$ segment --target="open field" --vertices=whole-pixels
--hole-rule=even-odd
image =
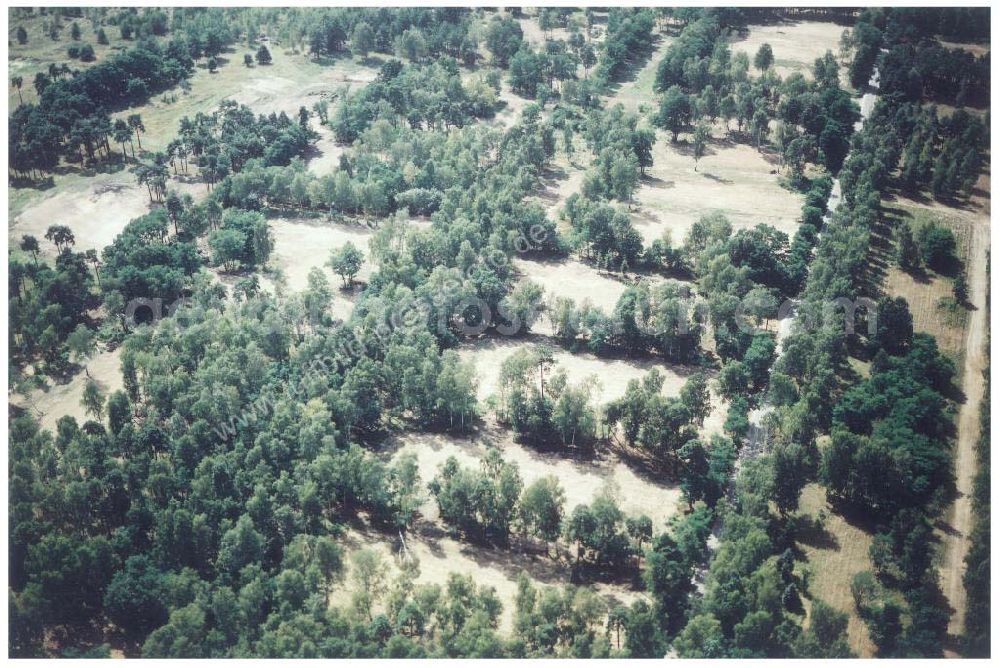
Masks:
[[[521,258],[514,258],[514,265],[519,274],[543,287],[548,298],[563,297],[571,298],[579,305],[588,300],[593,305],[602,309],[608,314],[612,311],[619,298],[629,284],[618,275],[601,271],[576,259],[558,260],[537,260]]]
[[[965,322],[969,312],[965,308],[953,313],[940,308],[942,298],[952,297],[952,279],[927,269],[915,275],[902,271],[890,257],[883,288],[888,296],[903,296],[908,302],[914,321],[914,329],[934,335],[941,349],[958,361],[965,351]],[[988,210],[988,199],[984,211],[982,202],[973,202],[968,210],[962,210],[937,203],[919,203],[901,196],[886,204],[894,214],[900,216],[900,222],[918,220],[931,220],[946,225],[955,235],[959,257],[967,265],[973,253],[984,248],[982,240],[975,242],[975,232],[978,227],[989,225]]]
[[[743,143],[737,144],[723,137],[720,126],[714,130],[714,136],[696,171],[687,136],[682,134],[677,144],[670,144],[670,134],[658,129],[653,151],[653,162],[634,197],[638,204],[632,214],[633,223],[647,244],[669,232],[675,245],[679,245],[693,224],[702,216],[717,211],[726,215],[737,230],[764,223],[773,226],[791,237],[797,229],[802,202],[800,195],[779,185],[778,160]]]
[[[861,657],[872,657],[875,649],[868,636],[867,627],[857,615],[850,589],[851,580],[856,573],[871,569],[868,553],[872,535],[866,528],[856,525],[833,509],[825,498],[825,490],[819,485],[814,483],[806,486],[800,498],[799,508],[800,516],[807,521],[814,519],[821,510],[828,516],[821,531],[800,532],[798,546],[805,554],[810,572],[809,594],[850,615],[847,634],[851,649]]]
[[[315,267],[324,269],[330,279],[331,271],[326,266],[332,251],[351,241],[367,257],[355,281],[365,281],[373,269],[368,257],[369,252],[368,241],[375,231],[360,224],[344,223],[304,218],[271,218],[268,223],[274,236],[274,248],[268,264],[284,273],[288,290],[298,293],[307,287],[309,271]],[[339,277],[334,277],[337,285],[343,283]]]
[[[199,67],[191,78],[189,91],[178,89],[150,100],[146,105],[126,110],[122,114],[139,113],[144,121],[143,150],[160,151],[175,136],[181,116],[213,112],[223,99],[231,98],[248,105],[259,113],[281,112],[295,114],[300,106],[310,107],[325,94],[367,81],[374,77],[375,70],[345,59],[331,66],[320,65],[301,55],[287,55],[275,49],[273,66],[248,68],[235,62],[235,56],[214,75]],[[11,188],[8,212],[10,217],[9,238],[19,240],[22,234],[33,234],[41,239],[49,225],[57,223],[69,225],[76,236],[78,249],[101,248],[109,244],[130,220],[148,212],[149,200],[145,190],[127,170],[90,176],[74,172],[72,167],[67,173],[54,175],[52,188]],[[310,158],[309,168],[317,173],[329,172],[336,164],[343,149],[334,142],[331,130],[319,128],[320,137]],[[198,196],[207,193],[205,184],[189,182],[183,177],[171,177],[170,189]]]
[[[473,362],[479,383],[478,396],[483,401],[498,390],[501,363],[518,349],[536,344],[546,345],[551,349],[555,362],[547,376],[559,369],[565,370],[569,383],[578,384],[592,376],[596,378],[598,385],[593,398],[600,405],[623,396],[629,380],[639,380],[655,367],[665,376],[664,395],[677,396],[689,373],[674,367],[668,367],[656,358],[642,359],[613,359],[601,358],[589,353],[571,353],[561,348],[554,342],[543,336],[534,335],[527,337],[485,337],[460,347],[459,352],[462,357]]]
[[[762,44],[767,43],[771,45],[774,55],[774,71],[783,78],[796,71],[811,79],[814,61],[824,55],[829,50],[837,57],[839,50],[839,43],[844,27],[831,22],[807,21],[783,21],[779,23],[767,25],[749,25],[746,36],[736,35],[731,40],[732,53],[745,52],[751,61],[751,73],[756,73],[753,67],[753,58]],[[846,72],[841,68],[842,80],[846,80]]]
[[[523,571],[539,586],[563,586],[569,583],[569,567],[565,560],[570,557],[564,553],[561,561],[547,557],[539,551],[524,552],[468,544],[449,536],[435,524],[422,522],[406,536],[406,554],[411,559],[416,558],[418,565],[417,584],[436,584],[444,587],[452,573],[471,577],[478,586],[492,587],[503,604],[498,626],[499,633],[508,637],[513,630],[514,601],[517,593],[517,578]],[[374,549],[392,566],[389,570],[389,579],[394,580],[401,572],[399,537],[361,527],[348,530],[341,541],[349,553],[360,548]],[[640,598],[648,600],[644,592],[632,588],[627,584],[590,583],[586,585],[608,603],[609,607],[619,604],[628,605]],[[342,583],[331,592],[329,599],[334,606],[345,607],[349,605],[349,597],[353,589],[349,584]]]
[[[658,66],[672,42],[673,38],[661,32],[655,39],[653,52],[650,57],[640,69],[634,74],[632,78],[617,85],[616,89],[606,100],[605,105],[608,109],[616,104],[622,104],[626,110],[638,113],[645,111],[652,113],[658,105],[658,100],[654,90],[655,77]]]
[[[967,51],[977,57],[982,56],[989,52],[991,47],[990,43],[975,43],[965,42],[961,43],[942,40],[938,40],[939,44],[943,47],[950,49],[961,49]]]
[[[12,8],[8,8],[8,79],[12,76],[21,76],[23,80],[20,99],[16,89],[8,84],[8,100],[12,110],[22,98],[25,103],[35,103],[39,99],[33,84],[34,76],[40,72],[47,72],[49,64],[68,62],[73,69],[84,69],[100,62],[109,55],[135,44],[134,40],[123,40],[118,27],[109,25],[103,26],[109,44],[103,45],[98,43],[97,32],[99,26],[95,27],[89,19],[83,18],[72,19],[64,17],[60,19],[61,24],[58,39],[54,40],[45,32],[44,25],[52,21],[52,14],[43,15],[37,12],[31,17],[16,18]],[[74,42],[71,36],[71,25],[75,20],[81,29],[81,43],[88,43],[93,47],[95,58],[91,63],[68,59],[67,49]],[[28,35],[28,42],[22,45],[15,39],[18,26],[24,27]]]
[[[210,73],[201,62],[186,85],[152,98],[147,104],[129,109],[121,114],[140,113],[149,138],[143,145],[150,150],[162,150],[176,134],[181,117],[214,112],[222,100],[229,99],[248,106],[258,113],[284,112],[292,117],[302,105],[311,110],[315,103],[371,81],[378,71],[354,58],[345,57],[330,64],[321,64],[303,54],[287,52],[276,46],[271,46],[273,64],[248,68],[241,63],[242,51],[239,46],[220,57],[225,60],[216,73]]]
[[[77,252],[89,249],[101,250],[112,243],[129,221],[149,212],[151,208],[160,204],[151,204],[146,187],[139,184],[134,176],[125,169],[112,173],[102,173],[92,177],[68,176],[65,182],[23,202],[24,209],[18,213],[10,212],[9,235],[11,246],[15,246],[23,235],[33,235],[39,240],[43,255],[55,256],[55,247],[43,238],[49,225],[60,224],[68,226],[74,233]],[[207,192],[206,186],[182,175],[169,178],[168,189],[182,194],[188,193],[197,199]]]

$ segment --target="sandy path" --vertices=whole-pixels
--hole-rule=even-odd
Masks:
[[[962,380],[962,387],[967,399],[960,409],[958,421],[958,435],[955,463],[957,498],[948,517],[949,530],[944,538],[943,561],[941,565],[942,588],[953,610],[949,626],[949,633],[956,636],[962,633],[965,619],[966,593],[962,580],[965,569],[964,560],[969,548],[969,536],[972,526],[972,510],[971,499],[976,468],[975,445],[980,433],[979,410],[985,386],[983,372],[986,362],[987,311],[986,300],[988,278],[986,253],[989,248],[989,219],[975,228],[968,271],[970,287],[969,301],[975,308],[970,314],[965,342],[965,356]]]

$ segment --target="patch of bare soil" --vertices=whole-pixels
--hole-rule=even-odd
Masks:
[[[26,410],[37,419],[41,427],[55,433],[57,421],[65,415],[73,416],[80,425],[90,418],[85,412],[81,402],[83,392],[89,378],[95,380],[105,397],[124,387],[120,369],[121,348],[109,352],[104,350],[95,355],[86,365],[86,370],[82,369],[65,383],[57,383],[49,379],[47,388],[33,390],[25,396],[15,394],[10,396],[10,403]]]
[[[543,287],[547,298],[560,297],[572,298],[579,306],[586,300],[607,313],[612,312],[620,296],[630,284],[617,273],[604,272],[577,260],[536,260],[516,257],[513,262],[516,269],[521,275]]]
[[[676,511],[680,500],[680,489],[636,473],[614,455],[579,459],[560,453],[542,453],[515,443],[505,431],[489,430],[478,436],[466,439],[437,434],[407,434],[394,439],[389,445],[386,454],[394,459],[410,453],[417,457],[422,486],[436,476],[441,465],[452,455],[465,466],[476,466],[489,447],[498,447],[506,460],[517,464],[525,486],[544,476],[554,475],[559,479],[566,493],[565,513],[579,504],[588,504],[606,484],[615,488],[622,509],[628,514],[645,513],[653,519],[655,529],[659,531]],[[439,521],[436,504],[427,492],[416,525],[405,537],[406,555],[420,560],[417,582],[444,584],[450,572],[471,575],[476,582],[494,587],[504,606],[500,627],[501,632],[510,633],[517,576],[524,571],[538,584],[561,585],[570,583],[572,552],[565,544],[552,551],[557,558],[546,557],[544,545],[514,538],[512,549],[504,550],[476,545],[455,539]],[[374,547],[397,565],[402,548],[401,537],[360,528],[348,531],[347,542],[351,548]],[[644,594],[626,582],[587,584],[611,604],[620,603],[627,605]],[[331,599],[345,601],[346,584]]]
[[[340,157],[348,147],[336,142],[332,131],[328,126],[322,125],[317,128],[320,137],[314,144],[308,156],[308,171],[320,176],[332,173],[339,164]]]
[[[50,225],[66,225],[72,230],[75,238],[75,250],[95,249],[99,251],[110,244],[131,220],[147,213],[157,204],[151,204],[147,189],[138,184],[134,176],[126,170],[111,174],[101,174],[82,181],[82,189],[74,188],[58,192],[27,208],[12,220],[9,229],[10,244],[15,247],[23,235],[34,235],[39,241],[43,255],[55,257],[56,247],[43,238]],[[206,186],[182,175],[169,178],[168,190],[198,198],[206,194]]]
[[[355,279],[356,284],[365,282],[374,269],[369,259],[369,240],[375,231],[359,223],[343,223],[309,218],[272,218],[269,223],[274,239],[274,247],[268,265],[277,270],[278,278],[262,281],[265,286],[274,287],[275,282],[283,283],[283,288],[287,293],[300,292],[308,288],[308,275],[313,268],[318,268],[326,275],[333,292],[332,311],[336,318],[345,319],[349,316],[353,305],[354,292],[341,289],[344,283],[327,265],[333,251],[351,241],[364,255],[366,259]]]
[[[802,204],[801,196],[780,186],[778,160],[747,145],[726,139],[721,125],[713,129],[713,138],[704,157],[698,163],[697,172],[687,136],[682,134],[677,144],[671,144],[669,133],[658,131],[653,151],[654,162],[634,197],[639,206],[632,214],[633,223],[647,244],[669,232],[674,245],[679,245],[693,224],[702,216],[718,211],[726,215],[737,230],[763,223],[768,224],[792,236],[797,228]]]
[[[665,378],[663,393],[667,396],[678,396],[690,370],[665,365],[655,358],[639,359],[612,359],[598,357],[590,353],[572,353],[561,348],[554,342],[543,336],[513,337],[485,337],[459,348],[459,356],[474,364],[478,381],[478,398],[483,401],[498,390],[500,365],[519,348],[535,344],[547,344],[551,350],[555,361],[551,370],[564,369],[570,384],[578,384],[593,376],[598,381],[594,398],[599,405],[624,396],[629,380],[640,380],[652,369],[658,369]]]

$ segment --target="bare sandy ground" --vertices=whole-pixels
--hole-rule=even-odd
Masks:
[[[593,459],[579,459],[556,452],[541,452],[514,442],[508,431],[490,429],[474,437],[462,438],[438,434],[410,433],[395,439],[390,451],[393,458],[409,453],[416,455],[422,481],[426,485],[449,457],[454,456],[462,465],[477,466],[489,447],[500,448],[505,460],[517,464],[525,486],[544,476],[556,475],[566,494],[566,513],[579,504],[589,504],[597,493],[607,484],[615,486],[622,510],[628,514],[648,514],[654,522],[654,529],[662,530],[666,521],[675,514],[681,497],[679,488],[637,473],[614,455],[601,453]],[[438,520],[436,504],[428,494],[420,512],[428,520]]]
[[[528,201],[533,200],[545,209],[547,218],[556,221],[561,220],[561,210],[570,195],[582,192],[582,185],[586,170],[592,159],[591,153],[584,145],[578,136],[574,147],[575,152],[572,162],[562,153],[563,145],[561,140],[556,140],[560,151],[550,168],[544,170],[540,176],[541,186],[535,195],[531,196]],[[560,229],[568,229],[568,224],[563,224]]]
[[[313,148],[308,157],[308,171],[320,176],[332,173],[339,164],[340,157],[347,147],[337,143],[331,130],[326,125],[316,127],[320,137],[314,144]]]
[[[14,395],[10,396],[10,403],[25,409],[38,420],[41,427],[55,433],[57,421],[64,415],[73,416],[81,426],[89,418],[81,403],[82,395],[88,379],[87,373],[82,370],[64,384],[52,384],[46,389],[33,390],[26,396]],[[85,366],[91,377],[96,381],[105,397],[123,387],[123,381],[120,370],[121,348],[111,352],[103,351],[95,355]]]
[[[277,269],[284,283],[283,288],[285,293],[301,292],[308,287],[308,276],[312,268],[319,268],[326,275],[333,293],[331,311],[335,318],[347,319],[353,307],[354,292],[341,289],[344,281],[326,265],[333,251],[350,241],[362,252],[366,259],[355,279],[356,286],[366,281],[374,269],[369,260],[369,239],[374,234],[373,230],[359,223],[344,223],[304,218],[273,218],[269,222],[274,238],[274,247],[269,262],[270,267]],[[261,284],[275,291],[275,281],[268,277]]]
[[[503,604],[497,631],[508,636],[513,630],[514,602],[517,592],[517,578],[521,572],[527,573],[537,586],[563,586],[569,583],[570,568],[565,561],[551,559],[538,552],[507,551],[464,543],[449,537],[439,526],[423,521],[405,537],[407,559],[416,559],[418,564],[417,584],[437,584],[443,587],[452,573],[471,576],[476,585],[492,587]],[[390,566],[389,571],[390,581],[400,574],[400,541],[398,537],[369,530],[351,528],[340,541],[350,551],[364,547],[376,550]],[[633,590],[624,584],[593,583],[586,585],[608,603],[609,609],[617,604],[630,605],[635,599],[646,598],[643,592]],[[348,582],[350,575],[329,596],[332,606],[348,607],[352,589]],[[384,601],[375,607],[380,610],[384,605]]]
[[[779,182],[778,163],[751,147],[723,139],[721,126],[714,129],[715,136],[695,172],[693,156],[683,134],[677,144],[670,144],[668,132],[657,131],[657,140],[654,146],[654,165],[649,169],[635,196],[638,206],[632,214],[633,223],[648,244],[659,237],[669,229],[674,246],[682,243],[690,227],[702,216],[717,211],[724,213],[736,229],[752,227],[760,223],[769,224],[791,236],[797,228],[802,203],[799,195],[783,188]]]
[[[478,382],[478,397],[482,401],[497,391],[501,364],[518,349],[533,344],[547,344],[551,350],[555,361],[552,370],[563,369],[570,384],[578,384],[593,376],[599,382],[593,398],[601,405],[624,395],[629,381],[642,379],[651,369],[657,368],[665,377],[664,392],[665,396],[677,396],[689,373],[685,370],[667,366],[655,359],[615,359],[601,358],[589,353],[572,353],[561,348],[554,342],[543,336],[531,336],[526,338],[486,337],[459,347],[459,356],[475,364]]]
[[[514,258],[514,265],[519,273],[543,287],[547,298],[560,297],[568,297],[580,305],[586,300],[608,313],[612,311],[620,296],[629,285],[616,275],[602,272],[580,261],[572,259],[557,261]]]
[[[365,256],[365,261],[355,281],[365,281],[373,269],[369,259],[369,240],[375,231],[359,223],[342,223],[304,218],[271,218],[269,223],[274,239],[274,246],[269,264],[283,272],[289,291],[299,292],[307,287],[309,271],[315,267],[323,268],[328,274],[332,285],[339,285],[343,282],[326,265],[333,251],[351,241]]]
[[[55,246],[44,239],[44,235],[49,226],[57,224],[66,225],[73,231],[76,241],[75,250],[95,249],[99,251],[111,244],[128,222],[151,211],[151,204],[146,187],[138,184],[134,176],[126,170],[111,174],[101,174],[87,179],[29,206],[10,222],[9,237],[12,248],[19,243],[22,235],[34,235],[39,241],[43,255],[56,257]],[[205,184],[190,182],[183,175],[169,179],[168,190],[199,198],[207,192]]]
[[[613,455],[594,461],[581,461],[555,453],[540,453],[515,443],[505,433],[490,431],[478,437],[466,439],[430,434],[407,434],[394,439],[387,452],[394,459],[411,452],[417,456],[422,486],[437,475],[440,466],[452,455],[465,466],[478,466],[479,460],[491,446],[500,448],[506,461],[515,462],[526,485],[543,476],[556,475],[566,492],[566,513],[579,503],[590,503],[597,492],[609,483],[616,488],[621,507],[628,514],[646,513],[654,520],[654,530],[661,530],[677,509],[680,498],[679,489],[658,483],[636,473]],[[416,526],[405,536],[408,555],[419,560],[418,583],[445,583],[450,572],[471,575],[477,584],[493,586],[504,605],[500,626],[501,633],[511,632],[517,576],[523,571],[540,585],[563,585],[569,583],[570,569],[566,560],[572,557],[565,546],[560,546],[561,560],[549,559],[536,549],[523,553],[518,543],[512,550],[500,550],[474,545],[451,538],[439,522],[436,504],[427,492]],[[395,564],[390,572],[397,573],[401,543],[398,537],[360,528],[349,530],[346,542],[349,548],[369,547],[379,550],[387,560]],[[621,603],[627,605],[645,594],[634,590],[626,583],[596,583],[588,586],[611,604]],[[345,601],[349,585],[344,584],[330,597],[336,604]]]
[[[745,37],[735,37],[731,42],[732,53],[744,52],[748,55],[751,65],[751,74],[758,73],[753,67],[753,59],[762,44],[767,43],[772,47],[775,60],[773,67],[776,73],[783,78],[794,72],[799,72],[808,78],[812,78],[812,70],[815,59],[822,57],[828,50],[838,56],[840,36],[846,27],[829,22],[807,21],[785,22],[768,25],[749,25],[749,34]]]

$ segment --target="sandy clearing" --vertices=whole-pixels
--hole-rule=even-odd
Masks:
[[[50,385],[48,389],[37,389],[29,392],[27,396],[12,395],[10,399],[11,404],[25,409],[36,418],[43,429],[49,430],[54,434],[58,420],[65,415],[73,416],[81,426],[89,418],[81,403],[82,395],[88,379],[87,370],[105,396],[123,388],[123,381],[120,370],[121,347],[112,351],[101,351],[88,361],[85,372],[83,368],[66,383]]]
[[[497,100],[506,104],[488,122],[494,124],[498,124],[504,129],[508,129],[514,125],[520,120],[523,109],[530,104],[532,104],[532,100],[525,99],[513,91],[505,77],[501,85],[501,89]]]
[[[679,487],[638,474],[616,456],[602,453],[595,458],[578,459],[556,452],[541,452],[515,442],[508,431],[490,430],[468,439],[438,434],[406,434],[394,440],[388,451],[394,459],[410,452],[416,456],[422,483],[426,484],[437,475],[440,466],[452,455],[464,466],[477,466],[490,447],[498,448],[506,461],[515,463],[526,486],[540,478],[554,474],[559,480],[566,494],[565,512],[570,512],[577,504],[588,504],[607,484],[613,487],[622,509],[626,514],[647,514],[653,521],[655,530],[664,530],[666,521],[676,513],[682,497]],[[428,493],[420,513],[433,522],[438,519],[436,504]]]
[[[147,189],[137,183],[136,178],[125,169],[112,174],[101,174],[81,181],[81,186],[64,189],[29,206],[11,221],[9,236],[12,245],[19,242],[22,235],[31,234],[39,240],[43,255],[56,257],[55,247],[44,239],[44,234],[50,225],[58,224],[67,225],[74,232],[76,252],[91,249],[101,250],[110,244],[131,220],[147,213],[158,204],[151,205]],[[182,175],[170,177],[167,190],[191,195],[197,199],[205,195],[207,191],[204,184],[190,181]]]
[[[721,125],[712,132],[715,136],[705,156],[699,162],[697,172],[684,134],[675,145],[669,142],[669,133],[657,130],[657,140],[654,146],[654,165],[647,170],[647,178],[642,181],[635,197],[639,205],[632,215],[632,222],[648,244],[669,230],[674,245],[680,245],[691,226],[702,216],[717,211],[724,213],[736,229],[752,227],[760,223],[769,224],[791,236],[797,230],[802,201],[799,195],[782,187],[779,182],[778,165],[752,147],[722,139]]]
[[[953,610],[949,624],[949,633],[957,636],[963,632],[965,621],[966,593],[962,580],[965,569],[964,560],[970,545],[970,533],[972,526],[972,508],[971,499],[976,471],[975,444],[980,436],[979,410],[985,387],[983,373],[987,360],[986,342],[988,334],[987,290],[988,282],[987,255],[990,243],[989,220],[985,219],[974,230],[972,249],[968,267],[969,285],[969,301],[974,308],[970,315],[966,332],[964,363],[961,384],[966,397],[958,415],[958,434],[955,457],[955,468],[957,497],[947,520],[952,530],[945,533],[941,569],[942,589]]]
[[[365,282],[374,269],[369,260],[369,240],[375,231],[360,224],[341,223],[305,218],[274,218],[268,221],[274,238],[274,247],[269,262],[270,267],[279,270],[285,293],[300,292],[308,288],[308,276],[312,268],[319,268],[327,278],[332,289],[331,312],[334,317],[345,320],[350,316],[358,287],[357,282]],[[366,259],[357,277],[354,291],[344,289],[342,279],[326,266],[332,252],[350,241],[364,254]],[[266,277],[261,282],[263,287],[273,292],[277,290],[274,278]]]
[[[952,42],[944,40],[937,40],[942,47],[949,49],[959,49],[967,51],[977,57],[982,56],[990,52],[990,44],[988,43],[983,44],[975,43],[964,43]]]
[[[517,578],[521,572],[527,573],[537,586],[561,586],[569,584],[569,567],[565,562],[548,558],[540,554],[522,552],[514,550],[507,551],[463,543],[450,537],[441,528],[424,522],[406,535],[406,545],[408,556],[418,561],[417,584],[437,584],[443,587],[451,573],[471,576],[477,585],[492,587],[503,604],[497,630],[504,636],[513,632],[514,601],[517,593]],[[400,572],[400,542],[398,536],[387,535],[371,530],[362,530],[351,528],[340,541],[351,551],[362,547],[376,550],[390,564],[389,579],[394,580]],[[595,583],[586,585],[607,602],[609,609],[618,604],[629,605],[635,600],[646,597],[642,591],[634,591],[625,585]],[[348,607],[351,590],[347,577],[343,583],[333,590],[329,599],[336,607]]]
[[[677,396],[689,373],[686,369],[667,366],[657,359],[617,359],[601,358],[589,353],[572,353],[561,348],[553,341],[541,336],[531,336],[518,338],[486,337],[459,347],[460,358],[474,363],[479,384],[477,395],[482,402],[497,391],[501,363],[520,348],[539,343],[548,345],[552,352],[555,362],[549,375],[557,369],[565,370],[569,383],[579,384],[591,376],[597,377],[598,385],[594,395],[595,401],[601,405],[624,396],[629,380],[639,380],[655,367],[665,376],[664,391],[665,396]]]
[[[575,153],[571,161],[562,152],[540,175],[540,187],[534,195],[529,196],[528,201],[534,201],[544,208],[547,219],[560,221],[562,208],[570,195],[582,192],[583,181],[587,170],[585,166],[591,164],[592,156],[580,140],[576,139]],[[562,141],[557,142],[562,149]]]
[[[547,299],[558,297],[569,297],[580,306],[586,300],[608,313],[612,312],[618,299],[629,285],[615,275],[602,272],[578,260],[572,259],[559,261],[547,260],[533,260],[522,258],[515,258],[513,262],[516,269],[522,276],[535,282],[544,288]]]
[[[793,22],[784,21],[770,25],[748,25],[749,34],[743,37],[737,36],[730,41],[732,53],[745,52],[750,59],[752,75],[757,72],[753,67],[753,58],[762,44],[767,42],[772,48],[775,60],[773,67],[776,73],[783,78],[794,72],[799,72],[808,78],[812,78],[812,69],[815,59],[822,57],[828,50],[838,55],[840,37],[845,27],[830,22],[810,21],[801,21]]]
[[[343,283],[326,265],[333,251],[351,241],[362,252],[366,259],[357,277],[356,281],[366,281],[373,269],[369,259],[369,240],[375,231],[360,224],[342,223],[304,218],[279,218],[270,218],[269,223],[275,241],[269,264],[283,272],[288,288],[295,292],[304,290],[308,285],[308,274],[312,268],[318,267],[326,271],[333,287],[338,287]]]

